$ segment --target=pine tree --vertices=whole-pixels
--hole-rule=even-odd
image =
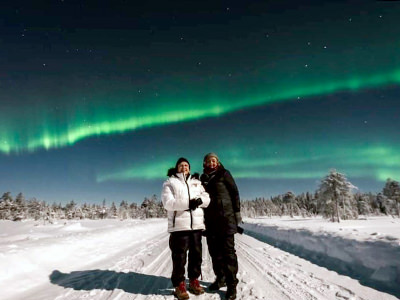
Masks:
[[[29,216],[35,220],[39,220],[42,218],[43,210],[43,204],[36,199],[37,198],[32,198],[28,203],[28,212]]]
[[[355,210],[353,198],[350,191],[356,187],[350,183],[344,175],[340,173],[335,170],[331,170],[329,175],[328,175],[322,180],[318,190],[319,200],[320,200],[322,213],[327,217],[330,217],[331,221],[335,221],[340,222],[341,216],[345,219],[355,218],[356,213]]]
[[[0,199],[0,219],[12,220],[12,212],[14,208],[15,204],[11,195],[11,192],[5,192]]]
[[[65,217],[62,210],[61,203],[57,204],[58,203],[54,202],[53,203],[51,206],[52,216],[56,219],[61,219]]]
[[[394,200],[389,199],[389,198],[381,193],[378,193],[376,197],[376,200],[380,208],[381,213],[388,215],[392,213],[392,209],[394,205]]]
[[[396,213],[400,218],[400,187],[399,182],[395,181],[390,178],[388,178],[386,182],[385,186],[383,189],[383,194],[384,196],[393,201],[390,201],[392,205],[389,209],[392,214]]]
[[[317,198],[312,195],[311,193],[307,192],[306,194],[306,198],[305,202],[306,204],[306,208],[307,212],[311,215],[317,215],[318,211]]]
[[[290,214],[291,219],[292,218],[294,217],[294,209],[295,203],[294,205],[295,200],[295,196],[293,192],[290,191],[283,195],[283,204],[284,202],[287,206]]]
[[[138,207],[137,203],[134,202],[129,205],[129,214],[130,218],[135,218],[133,219],[141,218],[140,213],[140,209]]]
[[[76,210],[76,204],[73,199],[70,202],[66,204],[65,208],[66,212],[66,215],[68,219],[72,219],[75,218]]]
[[[112,204],[110,208],[110,215],[112,218],[116,218],[117,216],[117,209],[114,202],[112,202]]]
[[[13,220],[16,221],[20,221],[25,218],[26,210],[26,201],[24,195],[21,193],[19,193],[16,197],[15,202],[16,208],[13,216]]]
[[[148,199],[150,198],[145,197],[144,200],[141,205],[141,209],[142,209],[144,213],[144,217],[147,218],[157,217],[157,202],[156,204],[157,199],[156,195],[153,195],[152,198]]]
[[[103,199],[102,205],[99,209],[97,213],[99,215],[100,219],[104,219],[108,216],[106,204],[106,199]]]
[[[128,210],[129,210],[128,205],[128,203],[124,200],[122,200],[120,204],[120,206],[118,210],[118,215],[120,219],[127,219],[129,215]]]
[[[365,194],[361,195],[359,194],[355,197],[357,201],[358,212],[360,215],[364,215],[367,216],[371,213],[371,209],[370,200],[369,196]]]

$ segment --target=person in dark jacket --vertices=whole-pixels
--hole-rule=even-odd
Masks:
[[[210,203],[208,207],[204,209],[207,242],[210,255],[212,259],[213,269],[216,276],[215,281],[207,288],[211,291],[215,291],[226,285],[227,289],[225,299],[236,299],[236,287],[238,283],[237,277],[238,267],[237,257],[235,249],[234,234],[238,232],[238,224],[242,222],[240,211],[240,201],[238,189],[232,176],[229,171],[225,169],[215,153],[209,153],[204,158],[203,162],[204,172],[201,176],[201,181],[206,191],[210,196]]]

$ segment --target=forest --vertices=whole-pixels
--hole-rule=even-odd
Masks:
[[[243,217],[280,216],[293,216],[310,217],[320,215],[333,222],[341,222],[339,220],[356,219],[360,216],[377,215],[390,215],[400,217],[400,187],[399,182],[388,178],[380,193],[363,193],[357,192],[357,188],[343,174],[331,169],[329,174],[321,180],[319,187],[316,191],[303,193],[297,195],[290,191],[283,194],[267,198],[263,197],[247,200],[242,198],[241,205],[241,212]],[[44,223],[62,219],[132,219],[161,218],[166,217],[166,212],[155,194],[150,197],[145,197],[141,205],[136,202],[129,203],[123,199],[118,205],[113,202],[108,205],[106,199],[100,204],[79,204],[72,200],[64,205],[56,202],[50,204],[35,198],[28,199],[20,192],[14,198],[11,192],[4,192],[0,200],[0,219],[6,220],[19,221],[26,219],[42,220]]]

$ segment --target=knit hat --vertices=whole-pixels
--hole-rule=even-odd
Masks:
[[[205,166],[207,159],[211,157],[215,157],[219,163],[219,159],[217,155],[218,154],[216,154],[212,152],[209,153],[204,156],[203,162],[203,166]]]
[[[182,157],[181,158],[180,157],[176,163],[175,168],[176,172],[178,168],[178,165],[183,162],[187,162],[189,166],[189,170],[190,168],[190,164],[188,160],[186,158]]]
[[[206,154],[203,160],[204,163],[209,157],[215,157],[219,162],[219,159],[217,155],[218,154],[216,154],[212,152],[211,152],[207,154]]]

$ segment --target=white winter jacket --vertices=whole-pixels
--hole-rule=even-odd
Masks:
[[[186,181],[183,173],[177,173],[164,182],[161,197],[164,208],[168,211],[168,232],[191,230],[205,230],[203,208],[208,207],[210,200],[208,193],[207,193],[199,180],[190,176],[190,174]],[[199,207],[194,210],[189,210],[189,199],[201,198],[203,203]]]

